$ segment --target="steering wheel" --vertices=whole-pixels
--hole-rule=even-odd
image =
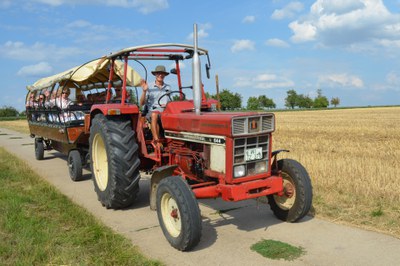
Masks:
[[[183,95],[183,99],[186,99],[186,95],[182,92],[178,91],[170,91],[168,92],[167,92],[160,97],[159,97],[158,101],[158,105],[164,108],[166,106],[161,104],[161,99],[165,98],[163,97],[168,97],[170,101],[172,101],[171,94],[181,94]]]

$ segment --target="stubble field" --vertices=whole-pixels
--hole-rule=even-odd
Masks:
[[[398,175],[400,168],[400,107],[387,107],[381,108],[342,109],[317,111],[276,112],[277,129],[274,135],[273,149],[287,148],[291,152],[280,156],[299,160],[307,169],[312,179],[314,194],[313,208],[316,216],[337,222],[351,224],[372,230],[384,232],[400,238],[400,184]]]
[[[277,128],[273,140],[273,149],[289,149],[290,153],[280,153],[279,158],[290,158],[298,160],[305,166],[311,177],[314,191],[313,212],[316,216],[339,223],[349,224],[367,229],[386,233],[400,238],[400,183],[398,173],[400,169],[400,107],[340,109],[317,111],[311,111],[275,112]],[[17,121],[0,121],[0,127],[5,127],[29,134],[26,120]]]

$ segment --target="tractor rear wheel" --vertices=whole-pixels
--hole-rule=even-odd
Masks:
[[[199,208],[198,203],[192,191],[184,179],[179,176],[171,176],[162,180],[159,184],[157,190],[157,213],[160,225],[165,236],[171,245],[178,250],[185,251],[189,250],[195,247],[198,243],[200,241],[202,228],[202,221]]]
[[[43,160],[44,156],[44,146],[43,139],[37,138],[35,138],[35,158],[38,160]]]
[[[135,133],[132,128],[130,120],[117,117],[111,117],[107,118],[101,114],[97,114],[92,121],[90,132],[89,146],[90,154],[90,162],[95,190],[98,196],[99,201],[107,208],[117,209],[124,208],[131,205],[136,198],[139,191],[139,182],[140,178],[139,169],[140,161],[138,157],[138,146],[135,140]]]
[[[310,210],[312,203],[312,187],[310,178],[305,168],[297,161],[290,159],[283,159],[278,161],[278,167],[281,172],[283,180],[284,194],[283,196],[273,195],[268,195],[268,202],[272,211],[278,219],[289,222],[296,222],[305,216]]]

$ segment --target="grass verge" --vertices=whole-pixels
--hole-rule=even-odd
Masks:
[[[161,265],[159,261],[150,260],[141,254],[137,248],[132,245],[130,241],[115,233],[110,229],[102,224],[80,207],[74,204],[65,196],[60,193],[54,188],[42,180],[23,162],[0,148],[0,265]]]
[[[262,240],[251,246],[251,250],[255,251],[263,256],[271,259],[278,260],[282,259],[291,261],[296,259],[306,253],[302,247],[296,247],[280,241],[272,240]]]

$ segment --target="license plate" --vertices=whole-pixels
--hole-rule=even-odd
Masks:
[[[262,151],[262,147],[258,147],[260,148],[255,148],[247,149],[245,153],[245,160],[248,161],[257,160],[262,159],[263,156]]]

